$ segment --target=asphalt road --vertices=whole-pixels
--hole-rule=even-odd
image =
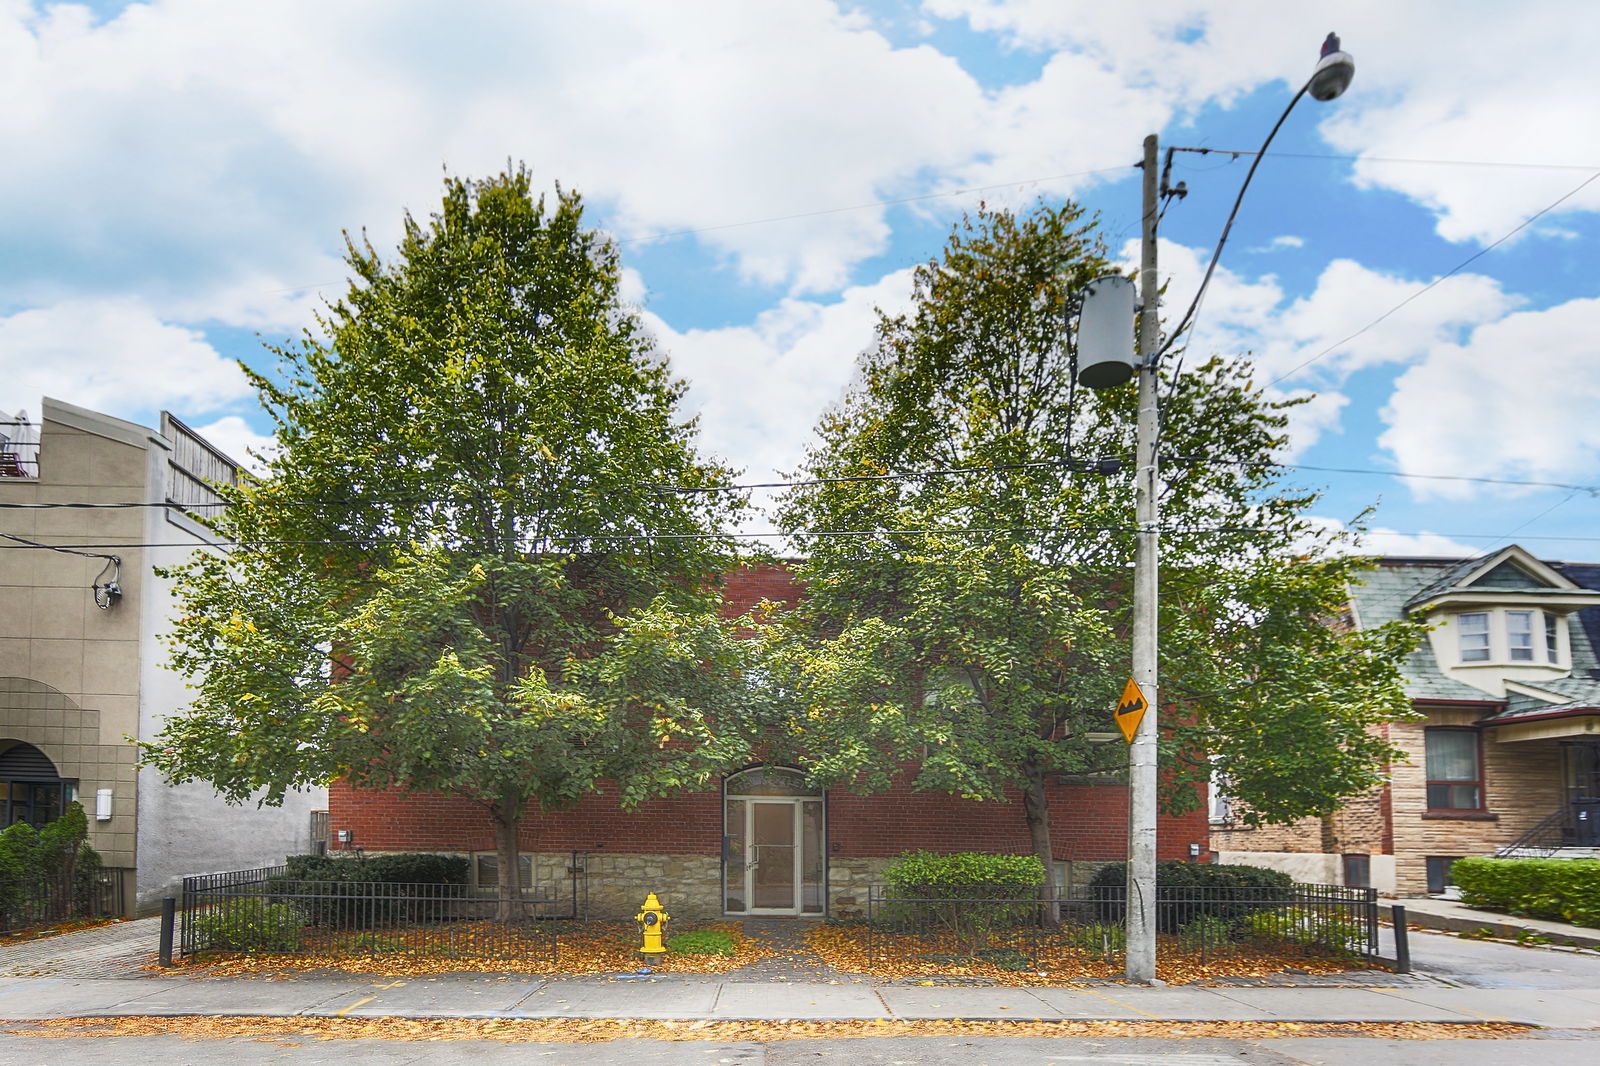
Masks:
[[[1399,1041],[1354,1038],[1246,1040],[1191,1039],[909,1038],[752,1042],[671,1042],[631,1040],[600,1044],[508,1044],[491,1041],[440,1042],[268,1039],[187,1040],[171,1037],[49,1039],[0,1035],[0,1061],[10,1066],[129,1066],[169,1066],[513,1066],[820,1066],[1123,1066],[1473,1066],[1575,1066],[1600,1059],[1600,1039],[1594,1034],[1547,1033],[1539,1039]]]
[[[1410,937],[1413,972],[1462,986],[1538,989],[1580,988],[1600,988],[1600,952],[1592,949],[1564,949],[1472,940],[1449,934],[1412,931]]]

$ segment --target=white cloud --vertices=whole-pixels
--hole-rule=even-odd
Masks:
[[[1401,533],[1390,529],[1379,527],[1368,530],[1357,538],[1358,550],[1365,554],[1395,556],[1415,556],[1461,558],[1475,557],[1482,554],[1482,548],[1465,545],[1446,536],[1425,531],[1414,534]]]
[[[138,292],[165,315],[194,302],[238,325],[284,319],[270,293],[337,280],[337,234],[369,225],[380,249],[397,237],[402,204],[424,215],[436,201],[441,165],[466,176],[493,173],[511,159],[528,159],[542,182],[558,178],[609,205],[624,238],[868,204],[979,153],[991,106],[980,86],[952,59],[927,46],[895,49],[863,20],[820,0],[772,0],[759,4],[695,0],[663,5],[611,0],[482,3],[449,10],[420,0],[337,4],[290,0],[243,6],[199,0],[155,0],[98,25],[79,7],[35,8],[12,0],[0,7],[0,86],[14,105],[0,111],[0,138],[29,165],[0,172],[0,227],[14,253],[0,273],[12,301],[47,303],[67,288]],[[705,231],[697,239],[734,257],[741,271],[760,281],[819,291],[844,282],[849,265],[886,247],[885,208]]]
[[[1425,359],[1401,375],[1381,416],[1388,427],[1378,439],[1402,471],[1524,479],[1592,482],[1600,472],[1600,418],[1600,378],[1594,366],[1594,337],[1600,333],[1600,299],[1580,299],[1539,311],[1522,311],[1479,327],[1463,343],[1433,345]],[[1418,497],[1462,499],[1487,491],[1503,494],[1507,491],[1468,482],[1420,481],[1413,488]]]
[[[1473,274],[1456,274],[1423,293],[1427,281],[1384,274],[1343,258],[1327,265],[1309,294],[1289,301],[1274,275],[1248,280],[1221,266],[1217,269],[1184,348],[1192,360],[1217,354],[1250,358],[1256,369],[1255,381],[1276,398],[1308,398],[1290,411],[1290,441],[1281,458],[1291,459],[1304,453],[1327,434],[1340,432],[1342,414],[1352,402],[1345,388],[1353,374],[1374,368],[1407,367],[1429,359],[1440,347],[1460,343],[1476,329],[1499,320],[1519,306],[1520,299],[1504,291],[1496,280]],[[1169,299],[1162,312],[1165,328],[1173,328],[1198,290],[1209,252],[1162,241],[1159,246],[1160,270]],[[1122,251],[1124,265],[1136,263],[1138,242],[1129,242]]]
[[[14,407],[19,398],[30,404],[41,393],[124,418],[146,418],[151,410],[167,407],[180,412],[213,411],[250,395],[250,388],[236,364],[223,358],[198,332],[165,323],[137,302],[128,300],[70,301],[0,317],[0,379],[4,379]]]
[[[339,282],[337,232],[369,226],[380,249],[397,237],[401,204],[425,215],[436,199],[441,167],[477,176],[524,157],[542,180],[561,178],[607,206],[623,239],[684,230],[732,260],[745,277],[798,294],[831,291],[888,242],[887,207],[827,211],[932,191],[1040,178],[1036,185],[988,194],[998,204],[1083,189],[1095,176],[1045,178],[1131,163],[1137,134],[1280,78],[1297,85],[1311,66],[1320,37],[1294,5],[1158,1],[1137,5],[1068,5],[1049,0],[927,0],[923,17],[956,20],[1048,54],[1038,79],[994,91],[927,43],[897,48],[866,17],[829,0],[683,0],[669,5],[620,0],[499,1],[447,8],[420,0],[273,0],[248,6],[200,0],[151,0],[97,24],[84,7],[0,1],[0,137],[25,165],[0,172],[0,284],[12,309],[90,292],[136,293],[166,319],[273,328],[302,324],[312,287]],[[1329,8],[1362,64],[1357,87],[1326,120],[1339,143],[1367,154],[1509,157],[1558,151],[1585,162],[1600,154],[1600,127],[1569,112],[1600,92],[1581,13],[1558,35],[1516,6],[1478,4],[1470,17],[1440,18],[1438,7],[1369,1]],[[1525,172],[1499,172],[1370,163],[1359,174],[1439,207],[1447,236],[1483,234],[1549,191]],[[1536,37],[1540,63],[1505,64],[1506,47]]]
[[[1600,124],[1593,123],[1591,101],[1600,95],[1600,67],[1592,62],[1593,43],[1600,34],[1600,9],[1591,3],[1544,1],[1531,6],[1490,2],[1394,3],[1390,0],[1348,0],[1317,5],[1322,23],[1309,23],[1302,5],[1240,0],[1221,5],[1207,0],[1151,0],[1138,4],[1064,4],[1054,0],[925,0],[924,8],[941,18],[964,19],[975,29],[1000,35],[1020,49],[1071,50],[1101,65],[1126,92],[1144,89],[1188,114],[1207,100],[1222,102],[1276,78],[1297,89],[1311,73],[1324,26],[1337,27],[1358,68],[1354,84],[1338,103],[1316,118],[1333,146],[1362,157],[1355,171],[1359,184],[1397,191],[1439,212],[1438,231],[1449,240],[1491,241],[1578,184],[1600,156]],[[1600,209],[1600,182],[1563,204],[1562,211]],[[1497,166],[1508,161],[1567,165],[1570,170],[1538,171]],[[1483,161],[1487,167],[1438,165],[1438,161]],[[1435,161],[1397,163],[1383,159]]]
[[[1401,533],[1385,527],[1373,527],[1353,535],[1336,546],[1339,554],[1397,556],[1453,557],[1466,558],[1482,554],[1482,549],[1462,544],[1443,535],[1425,531],[1413,534]],[[1349,531],[1349,526],[1341,520],[1325,516],[1308,515],[1308,521],[1325,535]],[[1305,546],[1309,550],[1314,544],[1308,540]]]
[[[745,479],[766,480],[778,473],[792,472],[798,465],[814,424],[828,404],[838,399],[854,371],[856,358],[873,340],[878,308],[892,314],[909,305],[911,269],[889,274],[874,285],[847,289],[839,300],[827,303],[790,299],[759,315],[751,325],[678,332],[647,312],[646,317],[672,359],[675,372],[691,381],[687,407],[699,413],[705,447],[746,471]]]

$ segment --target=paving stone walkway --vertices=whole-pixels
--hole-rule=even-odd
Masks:
[[[0,977],[127,978],[151,977],[152,973],[139,967],[155,961],[160,935],[160,917],[150,917],[63,934],[40,937],[29,941],[0,945]]]
[[[745,934],[768,945],[776,953],[726,974],[724,980],[735,982],[764,982],[849,983],[859,979],[847,977],[829,965],[812,950],[806,940],[806,934],[812,927],[812,922],[802,919],[768,918],[748,918],[743,921]]]

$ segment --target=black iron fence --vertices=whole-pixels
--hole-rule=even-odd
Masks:
[[[124,890],[126,870],[119,868],[104,868],[94,871],[75,871],[69,874],[0,881],[0,935],[45,928],[67,921],[121,917],[124,912]]]
[[[914,897],[886,886],[873,886],[868,896],[868,951],[873,962],[984,963],[1004,969],[1070,968],[1087,974],[1120,970],[1125,952],[1126,898],[1123,888],[1076,887],[1056,899]],[[1158,957],[1288,960],[1313,957],[1374,958],[1378,951],[1378,903],[1374,888],[1299,884],[1282,887],[1160,887],[1156,907]]]
[[[403,955],[453,958],[556,957],[556,936],[550,918],[562,916],[568,901],[558,900],[547,888],[532,886],[507,907],[467,885],[290,880],[281,867],[184,878],[179,945],[184,956],[209,951],[254,954],[353,955]]]

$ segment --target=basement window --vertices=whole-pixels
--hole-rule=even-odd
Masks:
[[[1454,886],[1451,871],[1452,865],[1460,856],[1428,856],[1426,862],[1427,890],[1429,894],[1436,895],[1445,893]]]
[[[499,872],[499,857],[497,852],[476,853],[473,858],[473,882],[476,887],[482,889],[497,889],[500,883]],[[520,853],[519,858],[519,884],[525,892],[531,885],[533,878],[533,856],[529,853]]]

